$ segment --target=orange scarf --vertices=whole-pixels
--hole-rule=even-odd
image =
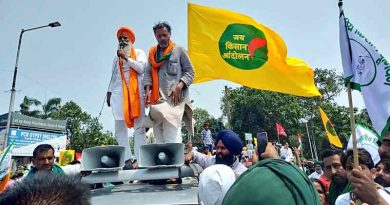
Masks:
[[[152,76],[152,82],[151,95],[150,100],[151,104],[155,104],[159,99],[160,98],[159,93],[159,83],[158,72],[159,68],[165,61],[170,56],[175,44],[170,39],[168,47],[163,51],[163,56],[159,59],[157,59],[157,45],[152,47],[149,52],[149,57],[148,55],[149,62],[152,68],[151,70]]]
[[[0,182],[0,193],[2,193],[7,188],[8,184],[9,180],[10,181],[11,174],[10,170],[6,176],[4,176],[4,177]]]
[[[138,77],[137,72],[132,68],[130,68],[130,73],[129,84],[127,84],[125,78],[124,74],[123,63],[121,59],[119,57],[119,65],[121,76],[122,81],[123,97],[123,109],[124,117],[126,125],[130,128],[134,126],[134,119],[140,117],[141,115],[140,93],[139,92]],[[131,51],[130,58],[135,60],[136,58],[136,53],[134,48],[132,48]]]

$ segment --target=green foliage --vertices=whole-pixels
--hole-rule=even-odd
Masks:
[[[21,114],[22,114],[33,117],[39,117],[40,112],[41,111],[37,109],[31,110],[29,109],[33,106],[37,107],[37,106],[41,105],[41,102],[36,99],[25,96],[22,103],[20,105],[20,110]]]
[[[195,125],[194,129],[195,131],[194,135],[192,139],[193,145],[199,148],[203,146],[201,143],[201,132],[203,129],[205,123],[209,123],[209,128],[212,132],[212,136],[215,138],[218,132],[219,131],[225,128],[222,121],[222,117],[217,119],[215,118],[207,112],[207,110],[200,108],[195,108],[193,111],[193,117],[195,120]],[[187,131],[183,128],[182,127],[182,132],[184,136],[183,140],[187,138]]]
[[[42,103],[42,102],[34,98],[30,98],[26,96],[25,96],[22,103],[20,105],[20,112],[25,115],[37,118],[46,119],[51,118],[53,114],[59,110],[61,102],[61,98],[53,98],[49,99],[47,103],[43,104]],[[34,109],[30,111],[34,105]],[[40,106],[41,110],[37,108],[39,108]]]
[[[310,136],[315,139],[318,155],[320,154],[321,150],[330,146],[325,130],[323,126],[318,107],[321,106],[322,108],[334,125],[334,127],[340,138],[341,141],[345,146],[350,134],[350,127],[349,112],[347,107],[336,104],[335,99],[344,88],[342,75],[336,73],[335,70],[317,68],[315,71],[315,82],[323,98],[316,97],[310,98],[294,96],[286,94],[254,89],[246,87],[232,88],[228,88],[222,99],[222,109],[225,116],[229,113],[229,123],[231,127],[235,132],[239,133],[242,139],[244,138],[244,133],[251,133],[255,136],[256,133],[263,130],[267,132],[269,140],[277,140],[277,135],[275,125],[276,122],[280,123],[285,129],[288,135],[288,140],[292,146],[297,146],[298,143],[295,137],[298,132],[302,137],[305,158],[311,158],[307,133],[305,123],[300,123],[300,119],[304,118],[308,120],[307,124]],[[371,125],[368,117],[367,112],[363,110],[356,116],[356,121],[366,125]],[[281,142],[285,140],[284,136],[279,138]],[[355,108],[356,113],[358,108]]]
[[[107,131],[103,132],[102,127],[97,118],[92,118],[91,115],[83,111],[80,106],[75,103],[70,101],[60,108],[57,112],[53,114],[53,119],[59,119],[68,121],[68,127],[72,134],[71,138],[70,149],[73,149],[77,151],[82,151],[83,149],[95,146],[117,144],[116,140],[113,138],[112,133],[108,132]]]
[[[103,131],[103,127],[99,122],[97,118],[93,118],[91,115],[84,111],[83,111],[81,107],[72,101],[68,102],[61,106],[61,98],[52,98],[45,104],[43,104],[38,100],[26,96],[20,106],[21,108],[20,112],[26,115],[38,118],[47,119],[47,118],[60,120],[67,120],[67,126],[71,133],[70,143],[69,148],[77,151],[78,152],[82,151],[83,149],[95,146],[117,144],[116,140],[113,137],[112,133],[107,131]],[[42,105],[42,109],[42,110],[35,109],[31,111],[30,110],[32,106],[38,106]]]

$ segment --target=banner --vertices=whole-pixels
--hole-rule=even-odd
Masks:
[[[13,143],[11,143],[11,144],[7,146],[5,150],[0,155],[0,193],[4,191],[6,189],[11,176],[12,155],[12,151],[11,151],[13,147]]]
[[[62,166],[68,165],[68,164],[74,160],[75,156],[75,150],[61,150],[59,160],[59,165]]]
[[[342,144],[335,130],[333,125],[324,112],[321,108],[320,106],[319,109],[323,123],[324,127],[330,143],[331,144],[337,147],[342,148]]]
[[[374,163],[375,164],[377,164],[380,160],[379,152],[378,151],[379,147],[377,143],[377,142],[379,138],[378,134],[363,125],[357,124],[356,123],[355,131],[356,129],[357,145],[358,148],[362,148],[369,152]],[[352,138],[352,134],[348,141],[347,150],[353,150]]]
[[[199,83],[219,79],[225,79],[246,86],[253,88],[301,96],[321,96],[314,83],[314,72],[306,63],[299,59],[287,57],[287,48],[282,38],[272,30],[245,15],[222,9],[207,7],[188,3],[188,40],[189,54],[196,73],[194,83]]]
[[[245,135],[245,140],[250,141],[252,141],[252,134],[250,133],[244,133]]]
[[[10,143],[14,143],[13,150],[13,156],[32,156],[34,151],[35,147],[41,144],[48,144],[52,145],[55,150],[55,155],[57,158],[60,154],[60,150],[66,149],[66,142],[67,138],[66,134],[54,133],[45,132],[20,129],[10,128],[10,132],[8,138],[8,146]]]
[[[368,113],[375,130],[383,137],[390,128],[390,64],[383,55],[379,53],[377,48],[370,42],[366,36],[353,25],[349,19],[344,17],[344,14],[341,3],[340,8],[339,29],[340,27],[340,44],[344,76],[346,83],[350,83],[352,88],[361,91],[365,104]]]

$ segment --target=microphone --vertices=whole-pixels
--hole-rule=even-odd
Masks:
[[[126,45],[126,43],[122,41],[120,41],[119,45],[119,49],[124,49]]]
[[[120,40],[119,44],[118,48],[119,46],[118,51],[120,50],[123,50],[125,48],[126,44],[122,41],[121,42]],[[119,58],[119,55],[118,56]],[[120,56],[120,58],[121,58],[121,57]]]

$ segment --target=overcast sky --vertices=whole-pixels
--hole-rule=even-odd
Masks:
[[[8,112],[9,99],[19,35],[22,28],[26,29],[47,24],[58,20],[63,26],[56,28],[47,28],[26,32],[23,36],[16,87],[15,110],[20,110],[19,106],[24,96],[34,97],[43,102],[54,97],[61,97],[64,102],[72,100],[81,106],[86,111],[94,116],[98,115],[104,99],[110,78],[112,61],[117,49],[116,30],[122,25],[127,25],[133,28],[136,34],[135,46],[147,52],[152,45],[156,44],[152,29],[155,22],[168,21],[172,27],[172,38],[177,44],[187,47],[187,2],[208,6],[223,8],[248,15],[280,34],[286,42],[289,55],[305,60],[313,68],[335,68],[338,72],[342,73],[338,34],[339,25],[338,20],[339,12],[336,0],[324,0],[320,1],[306,0],[291,1],[283,0],[264,1],[260,0],[195,0],[191,1],[175,0],[106,1],[88,0],[79,1],[73,0],[64,1],[46,0],[0,0],[0,114]],[[344,2],[345,14],[358,29],[364,33],[383,55],[389,57],[390,51],[390,11],[390,2],[386,0],[365,1],[361,0],[349,0]],[[194,101],[194,105],[205,109],[215,117],[221,116],[220,101],[224,86],[238,86],[221,80],[191,86],[191,97]],[[100,119],[105,129],[113,132],[114,124],[110,108],[105,106]],[[354,92],[354,102],[356,107],[363,108],[364,104],[359,93]],[[337,98],[339,105],[347,105],[347,95],[343,94]]]

